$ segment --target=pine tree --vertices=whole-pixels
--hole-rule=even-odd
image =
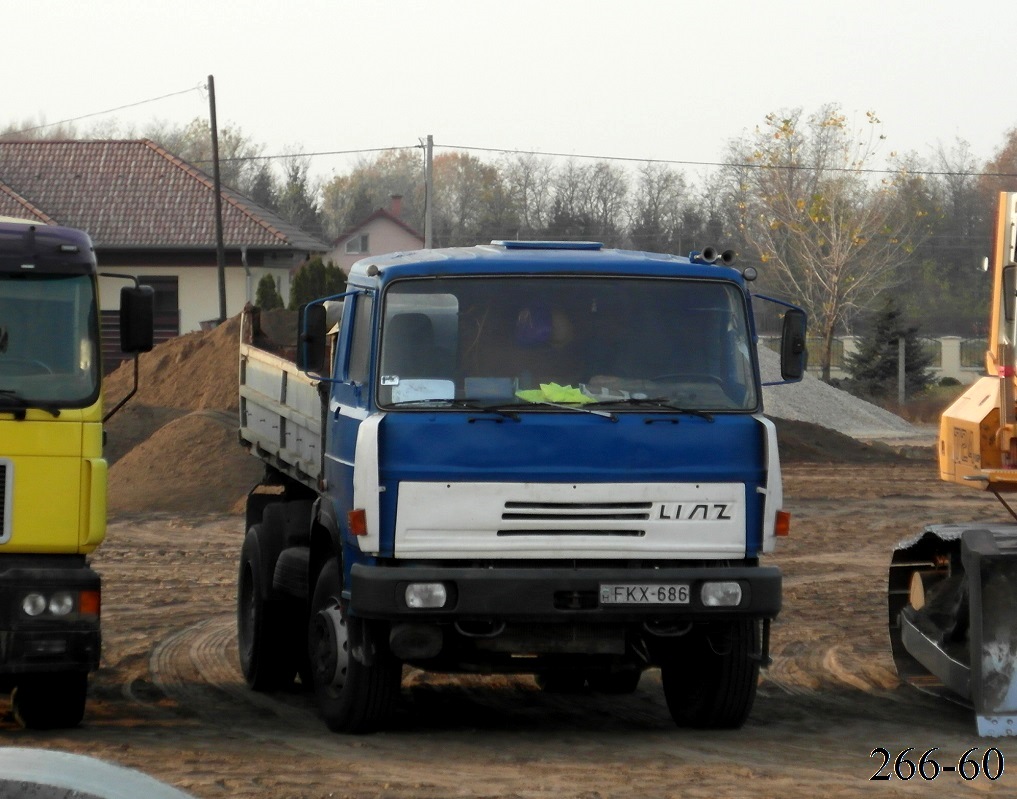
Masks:
[[[276,287],[274,278],[270,274],[266,274],[259,280],[256,291],[256,305],[263,310],[271,310],[284,307],[283,300]]]
[[[868,331],[860,340],[858,351],[847,355],[845,365],[850,377],[846,387],[857,395],[876,399],[896,396],[898,387],[899,340],[904,339],[905,375],[905,395],[911,397],[924,391],[932,382],[933,376],[930,370],[934,356],[922,345],[917,326],[906,326],[900,310],[892,299],[887,301],[881,310],[876,314]]]
[[[342,293],[345,289],[346,283],[346,277],[342,270],[331,262],[325,264],[320,257],[315,257],[304,264],[298,269],[291,282],[289,304],[290,310],[297,310],[302,305],[313,300]]]

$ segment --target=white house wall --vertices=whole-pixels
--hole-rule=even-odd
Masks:
[[[354,238],[366,233],[369,238],[369,252],[356,254],[345,253],[346,239],[326,255],[326,261],[331,261],[342,269],[344,273],[349,274],[351,266],[357,261],[369,255],[378,255],[404,251],[422,249],[421,239],[399,226],[382,217],[371,221],[354,232],[347,238]]]
[[[123,267],[105,268],[100,265],[100,271],[137,277],[144,282],[144,277],[177,277],[180,334],[200,330],[201,322],[219,319],[219,294],[218,269],[208,267]],[[284,303],[288,302],[290,287],[290,265],[272,269],[250,267],[246,272],[243,267],[229,266],[225,268],[226,300],[227,318],[239,314],[247,302],[254,302],[258,283],[264,274],[272,274]],[[119,306],[120,289],[131,284],[126,281],[100,277],[101,310],[116,310]]]

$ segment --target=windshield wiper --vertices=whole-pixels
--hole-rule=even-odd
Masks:
[[[467,398],[432,398],[428,399],[407,400],[389,403],[387,407],[399,407],[403,408],[416,407],[447,407],[493,413],[518,421],[518,414],[509,410],[504,410],[499,403],[492,404],[486,403],[480,400]]]
[[[60,414],[59,408],[29,402],[15,390],[9,389],[0,389],[0,412],[8,412],[13,414],[16,420],[20,421],[25,420],[27,409],[36,409],[45,411],[57,418]]]
[[[671,403],[665,398],[630,397],[597,401],[591,404],[598,406],[627,405],[642,407],[650,407],[677,413],[695,416],[711,422],[715,420],[713,415],[705,411],[678,406]]]
[[[612,421],[617,421],[617,417],[612,413],[608,411],[598,410],[593,409],[587,406],[601,404],[596,402],[592,403],[577,403],[573,404],[559,403],[548,400],[519,400],[521,401],[508,402],[488,407],[501,409],[514,408],[518,408],[522,409],[535,406],[540,407],[550,407],[563,410],[577,412],[592,414],[606,418]]]

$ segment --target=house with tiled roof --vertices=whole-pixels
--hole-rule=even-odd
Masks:
[[[402,199],[401,195],[391,195],[389,208],[380,208],[344,232],[333,242],[332,248],[324,260],[331,261],[348,274],[353,263],[369,255],[376,255],[424,248],[424,237],[401,219]]]
[[[0,214],[84,229],[92,238],[101,272],[136,276],[155,289],[158,335],[163,338],[200,329],[204,323],[218,319],[220,310],[213,178],[149,140],[41,141],[0,141]],[[328,245],[229,188],[221,188],[227,317],[234,315],[255,298],[257,284],[264,274],[272,275],[283,299],[288,296],[292,270],[310,257],[328,251]],[[101,277],[100,289],[103,299],[104,335],[115,335],[115,312],[122,280]]]

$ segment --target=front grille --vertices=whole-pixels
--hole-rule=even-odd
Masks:
[[[564,529],[541,528],[537,529],[499,529],[496,534],[503,537],[516,536],[569,536],[585,536],[589,535],[608,536],[641,537],[645,536],[645,531],[634,529],[596,529],[574,528]]]
[[[567,519],[586,520],[648,520],[651,507],[651,502],[615,503],[571,503],[510,501],[505,503],[505,510],[502,515],[502,519],[553,520]]]
[[[637,537],[645,536],[644,530],[629,527],[621,528],[602,526],[604,522],[631,522],[648,521],[652,504],[648,502],[605,502],[601,503],[579,502],[534,502],[506,501],[501,517],[502,521],[537,523],[547,523],[546,527],[528,526],[519,528],[499,529],[496,534],[501,537],[514,536],[554,536],[583,535]],[[566,527],[558,525],[569,523],[594,522],[588,528],[580,523]]]

